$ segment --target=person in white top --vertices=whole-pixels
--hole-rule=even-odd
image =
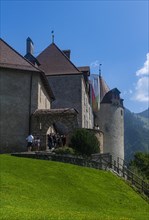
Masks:
[[[28,143],[27,147],[29,152],[30,151],[32,150],[33,140],[34,142],[34,138],[31,133],[26,139]]]

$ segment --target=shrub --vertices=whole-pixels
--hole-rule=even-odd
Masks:
[[[71,140],[71,147],[73,148],[79,153],[85,156],[89,156],[94,153],[99,153],[100,151],[100,144],[97,138],[94,133],[91,132],[86,129],[80,128],[81,129],[76,129],[72,135]]]
[[[75,153],[74,149],[70,147],[66,146],[61,147],[57,148],[53,151],[57,154],[69,154],[74,155]]]

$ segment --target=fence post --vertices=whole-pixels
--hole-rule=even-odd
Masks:
[[[117,170],[116,167],[117,169],[116,165],[116,161],[114,159],[114,170],[117,171]]]
[[[117,171],[119,174],[119,157],[117,157]]]
[[[142,192],[144,192],[144,181],[142,179]]]
[[[131,173],[131,181],[133,186],[134,181],[132,180],[134,180],[134,176],[132,172]]]
[[[109,162],[110,166],[108,167],[112,168],[112,155],[109,154]]]

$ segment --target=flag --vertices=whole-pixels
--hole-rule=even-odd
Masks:
[[[100,107],[100,97],[99,94],[100,94],[99,90],[100,92],[99,87],[99,77],[97,75],[93,75],[93,88],[95,96],[95,100],[97,107],[96,106],[96,111],[98,111]]]
[[[91,87],[90,92],[91,105],[94,112],[98,111],[98,104],[96,100],[94,89],[92,84],[90,84],[90,89]]]

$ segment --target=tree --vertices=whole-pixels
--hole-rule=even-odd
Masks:
[[[146,153],[138,152],[134,155],[134,159],[130,162],[130,167],[132,170],[136,170],[138,174],[145,178],[145,179],[149,180],[149,153]]]
[[[71,147],[73,148],[79,153],[83,155],[89,156],[94,153],[99,153],[100,151],[100,144],[97,138],[94,133],[90,132],[86,129],[80,128],[81,129],[76,129],[73,134],[71,138]]]

